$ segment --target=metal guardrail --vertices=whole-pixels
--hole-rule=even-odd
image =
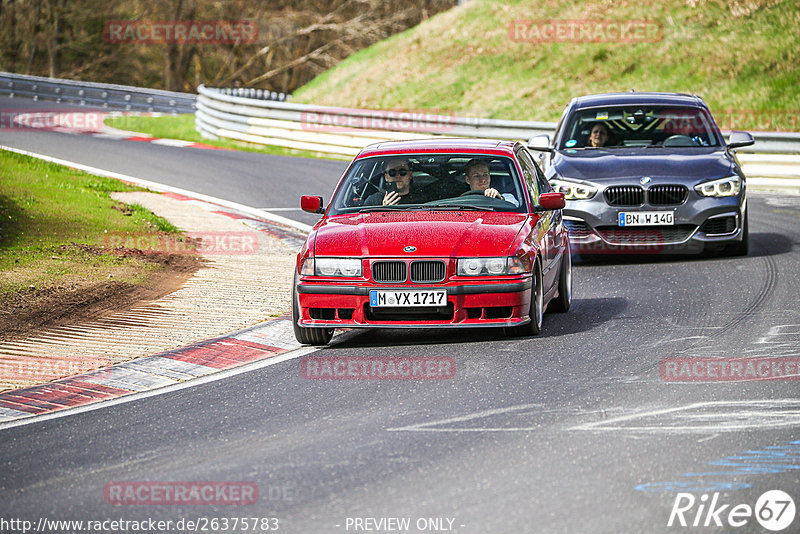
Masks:
[[[141,88],[121,85],[74,81],[70,80],[23,75],[4,72],[0,72],[0,96],[25,97],[35,100],[43,100],[113,110],[176,113],[194,113],[197,96],[193,94]]]
[[[235,96],[246,98],[263,100],[284,101],[291,99],[291,95],[272,91],[250,88],[207,88],[207,89],[216,91],[224,95]]]
[[[453,137],[478,137],[526,141],[536,135],[553,133],[556,124],[549,122],[503,120],[439,115],[426,113],[352,109],[318,106],[288,102],[290,95],[257,89],[198,87],[198,95],[120,85],[76,81],[0,72],[0,95],[29,98],[112,110],[178,113],[196,113],[196,130],[208,138],[229,138],[256,144],[281,146],[347,157],[354,155],[367,144],[384,141],[443,135]],[[743,154],[800,154],[800,133],[786,132],[754,132],[755,145],[738,150]]]
[[[258,144],[273,145],[343,156],[355,156],[365,145],[383,141],[429,137],[433,135],[443,135],[451,137],[479,137],[516,140],[554,131],[555,123],[528,121],[516,121],[460,117],[422,112],[404,112],[349,109],[276,101],[259,100],[228,94],[220,89],[210,88],[201,85],[198,89],[196,128],[202,135],[211,138],[228,138]]]
[[[237,89],[229,90],[205,87],[201,85],[198,89],[196,128],[202,135],[211,138],[229,138],[256,144],[281,146],[343,156],[352,156],[368,144],[383,141],[444,135],[454,137],[477,137],[526,141],[538,134],[553,134],[557,123],[546,122],[500,120],[375,110],[347,109],[249,98],[247,93]],[[800,154],[800,133],[766,132],[754,132],[755,145],[738,150],[742,153]]]

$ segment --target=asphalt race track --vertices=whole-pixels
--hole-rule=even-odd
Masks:
[[[179,519],[254,517],[276,517],[283,533],[367,532],[365,518],[410,518],[409,532],[662,532],[703,530],[667,526],[679,492],[692,492],[697,501],[691,509],[683,499],[686,523],[715,521],[705,513],[714,498],[725,532],[766,532],[752,516],[738,529],[727,524],[732,507],[743,503],[753,508],[766,490],[784,490],[798,502],[800,481],[800,399],[796,380],[674,382],[662,378],[662,359],[714,357],[800,359],[800,196],[750,193],[751,255],[743,258],[611,256],[575,263],[573,308],[566,314],[546,314],[541,337],[508,339],[495,330],[346,331],[313,357],[452,357],[456,374],[445,380],[306,380],[299,358],[209,383],[136,401],[0,431],[0,516],[33,520]],[[345,163],[234,152],[175,148],[45,132],[0,132],[0,143],[157,181],[257,207],[295,208],[301,193],[329,195]],[[257,484],[259,501],[249,505],[110,505],[104,498],[104,487],[124,481],[233,481]],[[296,210],[279,213],[312,224],[313,217]],[[800,532],[800,518],[784,532]]]
[[[299,210],[299,197],[303,194],[320,194],[330,201],[330,195],[346,167],[346,161],[301,158],[222,150],[178,149],[158,145],[44,131],[23,130],[3,132],[0,128],[0,145],[26,150],[131,176],[141,178],[259,208],[279,208],[275,213],[312,225],[319,218]],[[60,106],[52,103],[0,97],[0,113],[16,109],[83,110],[74,106]]]

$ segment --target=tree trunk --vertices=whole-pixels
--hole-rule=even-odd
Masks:
[[[41,29],[40,23],[41,19],[41,0],[34,0],[35,6],[33,22],[34,21],[32,30],[31,39],[32,44],[29,53],[26,68],[26,74],[31,74],[35,57],[38,51],[37,48],[37,43]]]
[[[64,4],[65,0],[51,0],[52,32],[48,44],[49,70],[49,77],[54,78],[58,76],[61,70],[61,51],[63,42],[64,10]]]

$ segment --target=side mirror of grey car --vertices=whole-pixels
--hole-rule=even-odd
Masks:
[[[528,148],[532,150],[544,152],[553,152],[553,150],[550,146],[550,137],[546,133],[541,135],[537,135],[531,138],[528,142]]]
[[[753,145],[755,141],[753,137],[750,133],[741,131],[732,131],[729,138],[728,147],[730,149]]]

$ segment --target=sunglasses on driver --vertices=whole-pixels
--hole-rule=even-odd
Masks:
[[[408,169],[404,168],[394,169],[395,168],[387,170],[387,174],[391,177],[395,177],[399,174],[401,176],[405,176],[410,172]]]

